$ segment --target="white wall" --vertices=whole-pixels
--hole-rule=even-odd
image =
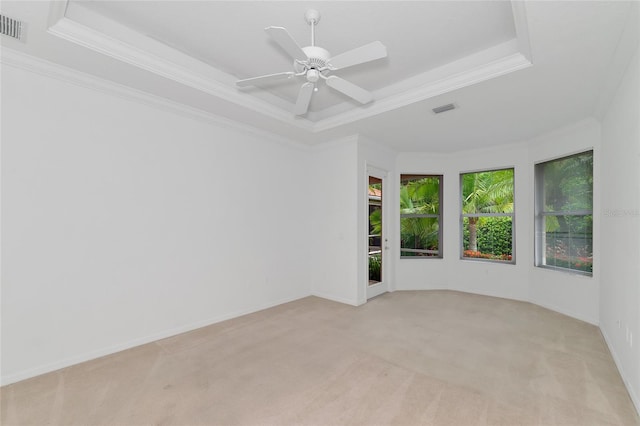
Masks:
[[[442,243],[443,259],[428,258],[420,259],[398,259],[397,278],[399,289],[449,289],[510,298],[519,300],[526,299],[527,291],[526,267],[527,251],[526,244],[521,243],[521,234],[528,230],[525,223],[528,201],[519,195],[526,182],[526,149],[522,144],[492,149],[462,152],[451,154],[401,153],[397,159],[397,175],[406,173],[443,174],[443,239]],[[460,186],[459,179],[460,173],[508,167],[514,167],[516,192],[515,209],[516,223],[516,265],[464,260],[460,260]]]
[[[444,259],[398,259],[399,209],[391,200],[391,289],[451,289],[530,301],[601,326],[637,404],[640,385],[638,344],[628,344],[626,326],[636,339],[640,338],[639,250],[628,236],[640,234],[640,154],[638,122],[638,60],[637,54],[601,127],[604,147],[600,149],[601,128],[595,120],[587,120],[520,144],[452,154],[396,153],[366,138],[352,137],[306,149],[228,127],[200,121],[13,68],[3,66],[2,155],[2,383],[7,383],[261,308],[312,294],[353,305],[364,303],[366,296],[366,166],[371,165],[389,171],[389,200],[396,199],[400,173],[444,174]],[[591,148],[595,149],[594,248],[595,261],[593,278],[533,268],[533,164]],[[459,173],[501,167],[516,168],[516,265],[459,260]]]
[[[443,208],[447,208],[441,225],[444,233],[442,247],[445,251],[443,259],[430,258],[400,259],[399,250],[393,254],[396,260],[395,271],[395,289],[400,290],[414,290],[447,289],[449,285],[449,265],[451,256],[457,256],[457,252],[452,252],[454,243],[456,248],[455,238],[451,234],[450,223],[447,202],[449,201],[450,193],[455,194],[457,190],[452,181],[458,182],[451,174],[450,155],[423,153],[398,153],[396,160],[396,181],[399,185],[400,174],[423,174],[446,175],[443,179]],[[399,204],[395,206],[396,222],[394,228],[396,235],[400,235]],[[400,242],[399,237],[395,237],[395,245],[399,246]]]
[[[533,302],[594,324],[598,324],[598,277],[597,272],[591,277],[544,270],[533,266],[534,176],[534,164],[539,161],[599,147],[600,129],[596,120],[585,120],[527,142],[483,150],[460,152],[451,154],[401,153],[397,156],[396,171],[397,175],[406,173],[443,174],[444,184],[443,205],[443,259],[400,259],[396,254],[396,288],[401,290],[418,289],[449,289]],[[460,200],[459,173],[508,167],[515,167],[515,265],[460,259]],[[596,194],[594,202],[596,210],[600,199]],[[594,232],[597,246],[598,231],[597,226]],[[597,181],[598,169],[596,164],[595,171]]]
[[[604,188],[601,184],[601,133],[600,124],[593,118],[557,130],[548,134],[539,136],[529,142],[529,155],[532,166],[536,163],[592,149],[594,153],[593,242],[593,277],[566,272],[559,272],[533,266],[533,252],[530,258],[530,301],[573,317],[595,324],[599,324],[599,288],[601,269],[601,249],[600,218],[601,195]],[[530,233],[530,246],[533,246],[533,234]],[[532,173],[529,188],[533,188],[533,175]],[[533,224],[533,215],[529,223]],[[531,204],[531,212],[533,212],[533,204]]]
[[[527,185],[529,170],[526,157],[526,147],[523,143],[486,150],[466,152],[455,155],[450,164],[449,180],[445,184],[445,190],[449,190],[445,200],[445,206],[452,214],[445,219],[445,233],[448,229],[449,239],[444,240],[447,244],[444,254],[448,257],[449,289],[521,300],[527,300],[527,272],[531,257],[527,236],[531,222],[528,217],[531,201],[527,195],[530,191]],[[514,198],[515,230],[515,245],[513,253],[516,264],[464,260],[460,260],[460,225],[459,218],[461,205],[459,177],[460,173],[486,170],[500,168],[514,168],[515,190]]]
[[[640,233],[640,78],[639,53],[637,49],[602,123],[602,150],[601,161],[603,170],[601,223],[602,241],[601,259],[600,327],[637,408],[640,413],[640,249],[638,245]]]
[[[395,161],[395,152],[364,137],[353,136],[314,147],[312,151],[312,182],[311,235],[313,242],[311,269],[312,294],[325,298],[357,306],[366,302],[366,288],[368,281],[367,235],[368,231],[367,166],[372,166],[389,173],[389,180],[386,187],[392,190],[382,196],[392,204],[397,195],[393,190],[395,186],[393,180]],[[393,262],[389,262],[389,279],[393,278]],[[383,219],[393,223],[393,217]]]
[[[203,325],[309,295],[308,194],[308,151],[241,131],[193,119],[4,65],[2,71],[2,344],[2,380],[4,384]],[[347,232],[355,232],[355,226],[347,226]],[[355,186],[355,171],[350,181]]]
[[[312,151],[311,183],[310,190],[305,195],[305,200],[310,200],[311,208],[307,213],[311,218],[311,226],[308,234],[312,242],[310,277],[312,294],[332,300],[353,305],[359,305],[358,292],[358,178],[358,145],[357,136],[335,141],[315,147]]]

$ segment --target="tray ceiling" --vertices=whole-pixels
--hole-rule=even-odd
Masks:
[[[200,119],[211,120],[277,139],[312,145],[360,134],[399,151],[451,152],[520,142],[572,122],[602,114],[640,38],[640,3],[636,1],[469,1],[176,1],[158,0],[136,1],[1,1],[2,13],[27,23],[23,41],[2,37],[1,65],[18,67],[118,96],[123,96]],[[362,107],[325,86],[314,95],[309,114],[296,118],[292,112],[298,82],[239,90],[235,84],[236,79],[289,70],[293,61],[263,32],[266,26],[284,26],[302,46],[309,42],[309,28],[302,17],[308,8],[318,9],[322,16],[316,32],[317,44],[336,54],[379,39],[387,48],[389,57],[335,73],[374,93],[375,101]],[[453,102],[455,109],[436,116],[431,109]]]
[[[286,27],[301,47],[310,44],[310,29],[303,17],[310,2],[174,2],[82,1],[72,0],[53,22],[50,31],[56,35],[211,94],[218,95],[272,117],[314,131],[324,130],[406,105],[529,66],[528,41],[523,8],[509,2],[369,2],[320,2],[315,6],[321,11],[321,19],[316,29],[316,43],[335,55],[376,40],[386,45],[389,54],[387,58],[334,73],[374,93],[375,102],[364,107],[320,83],[312,100],[309,113],[303,118],[293,116],[292,111],[302,78],[242,90],[235,87],[234,80],[292,70],[292,60],[263,31],[269,25]],[[399,32],[399,22],[404,30]]]

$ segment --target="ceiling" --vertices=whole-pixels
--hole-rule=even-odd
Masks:
[[[3,62],[7,51],[20,51],[176,103],[202,114],[218,116],[304,144],[312,145],[354,134],[362,134],[399,151],[446,152],[518,142],[600,112],[638,41],[638,2],[404,1],[70,1],[46,2],[2,1],[2,13],[27,22],[27,38],[20,42],[2,36]],[[334,55],[377,40],[386,46],[389,57],[334,72],[373,93],[375,102],[363,106],[320,83],[306,115],[298,118],[291,112],[303,77],[253,88],[237,89],[235,80],[292,70],[293,60],[263,31],[266,26],[283,26],[302,47],[310,44],[310,28],[304,20],[304,12],[311,7],[321,12],[314,41]],[[436,115],[431,108],[450,103],[457,105],[455,110]]]

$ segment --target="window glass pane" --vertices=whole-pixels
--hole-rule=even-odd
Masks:
[[[462,174],[463,214],[494,213],[509,213],[513,212],[514,169],[505,169],[499,170]]]
[[[544,265],[577,270],[591,273],[593,262],[593,250],[592,235],[593,223],[591,215],[569,215],[565,216],[544,216],[544,223],[545,228],[544,237],[544,248],[545,252],[544,261]]]
[[[592,210],[593,188],[593,152],[589,152],[541,164],[544,178],[544,201],[543,212],[563,212],[586,210]]]
[[[593,151],[565,157],[536,165],[536,196],[535,265],[574,270],[591,275],[593,266],[592,237],[593,226],[591,213],[593,208]]]
[[[495,217],[463,217],[463,257],[505,261],[512,261],[512,217]]]
[[[470,258],[513,262],[513,222],[514,200],[514,169],[505,169],[461,174],[462,216],[462,258]]]
[[[441,257],[440,237],[441,233],[440,227],[441,203],[441,188],[442,176],[434,175],[405,175],[400,176],[400,203],[401,257]]]
[[[369,255],[368,259],[369,263],[369,286],[382,281],[382,230],[383,226],[382,221],[382,204],[383,200],[382,187],[382,180],[373,176],[369,176],[368,197],[369,219],[369,224],[368,245]]]
[[[440,177],[436,176],[417,176],[413,175],[408,179],[405,174],[401,176],[400,201],[401,214],[439,214]]]
[[[400,218],[401,238],[401,256],[439,256],[439,219],[428,217],[414,217],[406,218]]]

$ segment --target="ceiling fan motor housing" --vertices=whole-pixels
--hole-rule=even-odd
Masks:
[[[301,63],[297,61],[294,61],[294,68],[297,73],[299,73],[309,69],[315,69],[322,70],[327,67],[328,62],[330,58],[330,54],[327,50],[317,46],[306,46],[308,47],[301,48],[308,57],[308,61]]]

